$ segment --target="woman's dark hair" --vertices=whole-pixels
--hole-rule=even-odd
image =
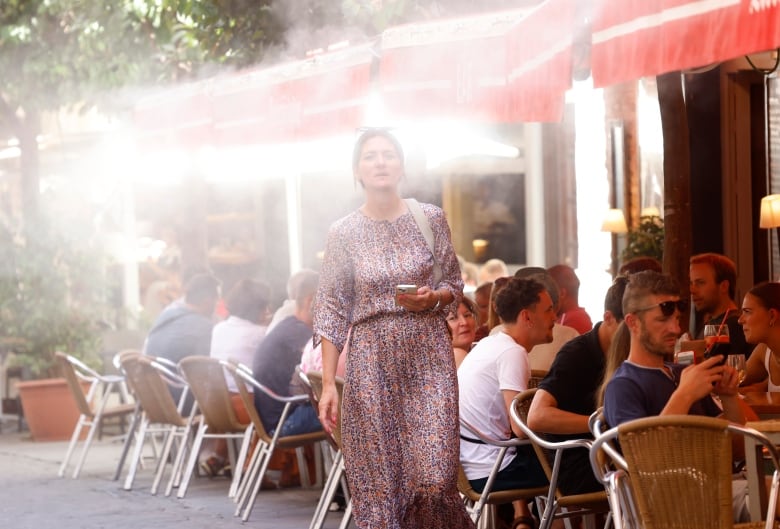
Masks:
[[[356,170],[358,166],[364,145],[369,140],[376,137],[380,137],[386,139],[393,145],[402,165],[404,164],[404,151],[399,141],[388,129],[380,128],[371,128],[363,131],[356,142],[353,151],[352,162],[353,170]]]
[[[774,309],[780,311],[780,283],[767,281],[756,285],[747,292],[756,298],[765,309]]]
[[[226,297],[226,306],[230,315],[255,323],[259,321],[261,315],[267,311],[270,303],[270,297],[271,289],[267,284],[261,281],[250,279],[242,279],[235,284]]]

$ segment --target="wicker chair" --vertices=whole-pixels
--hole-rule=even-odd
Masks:
[[[346,496],[347,504],[339,529],[346,529],[351,519],[351,511],[352,507],[345,475],[343,456],[341,450],[341,430],[339,422],[328,436],[328,440],[333,450],[333,455],[331,468],[309,528],[310,529],[322,529],[330,506],[340,484]],[[298,373],[306,386],[311,389],[311,398],[313,403],[317,404],[322,393],[322,372],[314,371],[307,374]],[[336,376],[336,385],[339,396],[339,403],[342,403],[344,380]]]
[[[630,421],[603,433],[594,441],[591,451],[591,461],[594,471],[610,493],[611,500],[615,494],[628,495],[630,509],[627,513],[625,501],[612,502],[613,516],[622,523],[620,527],[641,527],[645,529],[692,529],[771,528],[776,525],[774,514],[777,500],[779,459],[780,453],[768,439],[756,430],[734,425],[725,420],[698,416],[677,415],[652,417]],[[773,477],[766,520],[742,524],[733,524],[732,489],[732,434],[754,437],[760,442],[776,468]],[[617,439],[623,455],[612,452],[610,457],[617,469],[605,473],[598,454],[606,447],[613,446]],[[631,489],[614,490],[629,484]],[[613,479],[622,475],[620,480]]]
[[[248,520],[272,455],[277,448],[297,448],[317,443],[326,439],[324,430],[305,434],[280,437],[281,427],[291,410],[293,405],[309,401],[308,395],[296,395],[288,397],[279,396],[255,379],[250,369],[246,366],[226,361],[220,362],[235,378],[241,398],[246,408],[258,440],[251,458],[248,469],[237,490],[234,499],[237,504],[235,515],[241,515],[244,522]],[[274,399],[286,404],[273,435],[268,434],[255,407],[253,396],[247,388],[247,384],[255,391],[262,391]],[[306,465],[299,465],[303,481]]]
[[[64,476],[67,466],[84,429],[89,428],[80,456],[72,474],[72,478],[77,478],[84,463],[95,434],[105,419],[118,417],[123,418],[133,413],[136,404],[132,403],[109,406],[108,402],[114,389],[118,387],[124,383],[124,377],[115,375],[101,375],[73,356],[60,352],[56,352],[56,358],[62,369],[63,376],[66,380],[80,412],[80,416],[74,430],[66,453],[58,472],[59,477]],[[82,382],[88,383],[89,387],[86,396],[82,387]]]
[[[121,360],[121,367],[141,409],[141,418],[137,433],[129,437],[135,437],[135,444],[128,474],[123,485],[124,490],[131,490],[140,463],[147,435],[160,433],[165,435],[162,449],[158,458],[157,467],[151,489],[151,494],[156,494],[177,437],[180,442],[173,462],[171,474],[165,493],[166,496],[170,495],[173,487],[179,478],[193,424],[193,413],[186,416],[181,413],[186,399],[187,384],[181,376],[153,357],[137,355],[124,355]],[[176,387],[184,390],[178,403],[174,400],[169,388]]]
[[[528,389],[536,388],[541,382],[547,374],[549,372],[545,370],[532,369],[528,385]]]
[[[226,372],[221,361],[215,358],[202,356],[189,356],[181,359],[178,365],[181,373],[194,397],[199,411],[197,431],[180,486],[177,493],[177,498],[183,498],[186,494],[192,475],[197,466],[200,449],[204,439],[210,438],[214,439],[241,440],[241,447],[238,457],[235,457],[233,444],[228,442],[229,456],[234,471],[228,494],[230,498],[235,497],[242,478],[244,464],[253,431],[252,422],[246,423],[240,422],[235,411],[225,376]]]
[[[466,475],[462,465],[459,465],[459,470],[457,486],[465,501],[467,512],[480,529],[495,528],[496,506],[521,500],[531,501],[540,494],[546,493],[547,486],[530,488],[493,491],[493,484],[498,474],[506,452],[510,447],[528,444],[528,440],[515,438],[507,440],[499,440],[493,439],[461,418],[459,423],[478,439],[484,443],[501,448],[481,493],[473,488]]]
[[[510,409],[510,415],[512,419],[521,429],[530,441],[550,484],[541,495],[537,495],[537,500],[541,514],[540,529],[547,529],[551,526],[554,519],[609,512],[609,503],[605,491],[568,495],[563,494],[558,487],[558,479],[562,457],[565,450],[574,449],[590,449],[591,441],[587,439],[581,439],[559,442],[550,442],[540,436],[527,426],[528,409],[537,389],[533,388],[525,391],[516,396]],[[607,524],[612,522],[607,515]]]

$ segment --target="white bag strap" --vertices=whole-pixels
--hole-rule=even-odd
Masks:
[[[413,216],[418,227],[425,239],[434,259],[433,270],[433,283],[435,289],[442,277],[442,270],[436,258],[434,240],[434,236],[428,219],[425,215],[416,199],[412,198],[406,198],[404,200]]]

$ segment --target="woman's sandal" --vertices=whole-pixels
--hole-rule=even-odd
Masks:
[[[536,529],[536,523],[534,518],[530,516],[521,516],[514,519],[511,525],[512,529],[517,529],[520,527],[524,526],[530,529]]]

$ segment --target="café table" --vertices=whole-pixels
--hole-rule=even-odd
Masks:
[[[744,402],[748,404],[756,413],[760,419],[780,419],[780,392],[751,392],[743,393]]]
[[[756,422],[748,422],[747,426],[755,429],[763,433],[774,443],[780,445],[780,392],[747,392],[742,395],[745,402],[754,410],[761,420]],[[745,437],[745,447],[746,469],[749,491],[758,491],[758,494],[750,493],[748,503],[750,514],[752,520],[760,520],[767,504],[767,493],[764,481],[763,465],[761,465],[761,456],[757,452],[758,445],[750,437]]]
[[[756,521],[761,520],[768,504],[767,491],[764,478],[763,461],[761,454],[761,445],[751,437],[745,435],[745,464],[748,486],[748,507],[751,520]],[[747,427],[755,429],[762,433],[772,442],[776,445],[780,444],[780,420],[773,419],[745,423]]]

